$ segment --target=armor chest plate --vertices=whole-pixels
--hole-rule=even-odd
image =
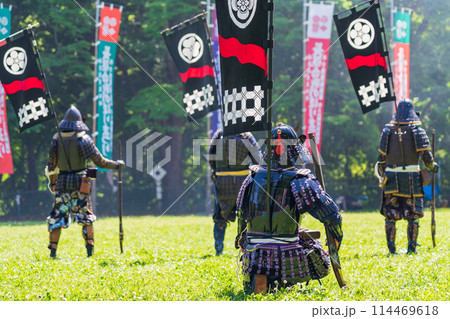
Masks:
[[[266,203],[267,205],[267,195],[266,191],[267,183],[267,173],[266,169],[261,168],[253,179],[253,185],[249,197],[249,211],[251,219],[248,224],[248,231],[257,232],[273,235],[293,235],[297,233],[299,218],[297,213],[293,194],[291,190],[290,182],[295,175],[295,170],[283,172],[271,172],[270,214],[267,214]]]
[[[64,137],[63,140],[63,145],[61,145],[61,140],[58,139],[58,166],[61,171],[79,171],[84,169],[87,167],[87,163],[85,159],[79,154],[77,143],[78,138],[76,135],[68,138]],[[63,152],[65,147],[66,152],[67,153]]]
[[[419,154],[416,150],[414,137],[413,135],[412,128],[408,126],[402,126],[401,129],[403,150],[405,159],[405,165],[417,165],[419,161]],[[399,140],[399,133],[396,125],[390,128],[388,147],[386,158],[386,164],[390,167],[392,167],[403,165],[401,153],[401,148]]]

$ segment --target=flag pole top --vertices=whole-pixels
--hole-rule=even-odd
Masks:
[[[0,40],[0,42],[2,41],[6,41],[6,40],[11,38],[17,35],[18,35],[26,30],[28,31],[35,27],[37,27],[41,24],[38,22],[34,24],[33,25],[29,24],[28,25],[26,28],[19,31],[13,34],[12,34],[9,36]]]
[[[111,10],[115,8],[119,9],[122,13],[123,9],[123,7],[125,6],[116,4],[102,1],[97,7],[100,9],[103,9],[105,6],[110,8]]]
[[[7,8],[11,11],[12,11],[13,5],[11,4],[9,4],[1,2],[0,5],[0,9]],[[15,5],[14,7],[16,7]]]
[[[169,32],[176,31],[180,29],[181,29],[187,25],[196,21],[197,20],[201,20],[202,18],[206,20],[206,14],[207,14],[203,9],[203,12],[191,18],[184,21],[169,28],[167,28],[160,32],[160,34],[164,36],[167,35],[168,35]]]

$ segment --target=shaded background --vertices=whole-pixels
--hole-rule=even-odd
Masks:
[[[121,140],[124,146],[126,140],[146,128],[171,136],[172,160],[165,168],[169,173],[163,180],[163,201],[156,201],[156,182],[148,175],[130,168],[124,170],[124,211],[126,215],[155,214],[168,210],[173,214],[210,213],[206,196],[206,161],[202,160],[201,166],[193,166],[192,138],[206,138],[207,119],[199,120],[199,126],[188,122],[184,113],[122,49],[118,48],[115,70],[114,115],[114,145],[113,158],[117,158],[117,141]],[[380,109],[363,116],[349,77],[339,43],[331,46],[325,103],[322,154],[325,162],[324,173],[328,191],[346,210],[363,209],[377,210],[380,199],[380,193],[373,172],[381,128],[392,116],[392,106],[387,103]],[[93,20],[72,0],[13,0],[12,19],[12,33],[36,22],[41,23],[35,32],[59,120],[70,105],[75,104],[88,118],[88,125],[92,128],[93,69],[95,28]],[[450,3],[445,0],[422,0],[398,1],[394,5],[413,9],[411,29],[411,97],[416,97],[415,108],[422,113],[423,124],[430,137],[432,128],[436,129],[437,159],[441,166],[439,176],[442,204],[450,197],[449,186],[450,111],[450,83],[448,67],[450,63]],[[160,34],[162,30],[200,13],[206,7],[199,1],[114,0],[115,4],[124,6],[120,31],[119,44],[178,101],[182,101],[181,81]],[[0,175],[0,220],[43,219],[50,213],[53,197],[47,189],[44,169],[54,128],[51,121],[20,134],[11,106],[7,101],[8,122],[15,175]],[[274,102],[303,73],[302,0],[275,1]],[[282,121],[294,126],[302,122],[302,78],[273,106],[273,122]],[[116,175],[99,172],[96,214],[100,216],[117,214]],[[339,12],[361,1],[338,0],[334,12]],[[95,16],[95,1],[77,1],[91,16]],[[390,26],[389,1],[381,1],[385,24]],[[180,200],[171,205],[197,178],[201,178]],[[338,40],[334,25],[331,44]],[[256,138],[263,137],[264,133],[256,133]]]

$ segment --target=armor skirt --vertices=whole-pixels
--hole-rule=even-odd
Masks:
[[[280,244],[248,244],[243,255],[242,262],[242,271],[244,275],[251,276],[257,274],[261,274],[273,277],[281,282],[291,284],[324,278],[330,271],[330,261],[325,251],[319,242],[313,239],[309,240],[304,240],[300,239],[298,243]]]
[[[57,192],[55,195],[55,200],[53,209],[49,217],[47,217],[47,222],[49,230],[50,231],[56,228],[67,228],[70,224],[72,215],[74,215],[75,220],[78,224],[85,225],[90,225],[96,220],[96,216],[92,212],[90,204],[89,196],[84,195],[77,191],[71,192]]]

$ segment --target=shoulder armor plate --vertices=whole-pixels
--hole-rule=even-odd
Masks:
[[[381,134],[380,140],[379,151],[382,155],[386,155],[388,150],[388,144],[389,139],[390,129],[386,126],[383,130]]]
[[[417,126],[412,130],[415,142],[416,150],[418,152],[429,150],[431,149],[430,146],[430,142],[428,137],[424,129],[419,126]]]
[[[312,173],[311,172],[309,169],[301,168],[296,171],[296,176],[306,177],[307,176]]]

